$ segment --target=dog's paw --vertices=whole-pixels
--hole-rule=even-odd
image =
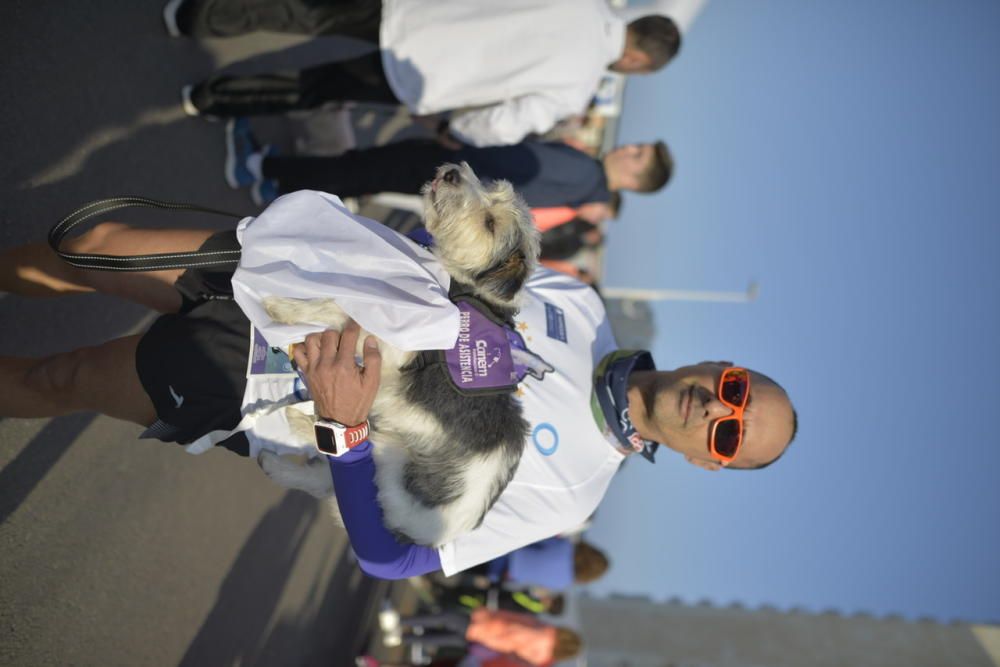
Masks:
[[[269,478],[278,485],[286,488],[300,490],[318,498],[330,497],[333,493],[332,479],[326,461],[320,458],[312,459],[302,465],[289,457],[281,457],[271,452],[263,451],[257,457],[258,465]]]
[[[298,319],[302,306],[301,300],[272,296],[262,299],[262,304],[266,312],[273,322],[287,324],[293,324],[298,323]]]

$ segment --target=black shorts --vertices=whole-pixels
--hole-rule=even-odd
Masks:
[[[187,269],[174,285],[184,300],[180,313],[161,315],[140,339],[136,354],[136,369],[144,389],[154,404],[158,419],[142,436],[183,444],[187,444],[212,431],[233,429],[241,419],[241,406],[246,383],[246,369],[250,338],[250,323],[232,297],[231,279],[233,271]],[[201,250],[236,249],[240,247],[232,230],[213,235],[202,245]],[[240,433],[218,444],[243,456],[249,455],[249,446],[244,434]]]

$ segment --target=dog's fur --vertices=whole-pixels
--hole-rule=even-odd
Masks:
[[[419,544],[440,545],[477,526],[513,476],[521,456],[528,427],[512,394],[465,396],[455,391],[439,368],[418,369],[413,362],[418,353],[403,352],[379,340],[382,362],[381,385],[370,414],[380,501],[388,527],[401,537]],[[484,187],[467,164],[441,166],[435,179],[422,189],[426,229],[435,239],[434,254],[451,277],[467,285],[500,316],[512,316],[517,312],[519,291],[537,263],[539,240],[527,207],[506,181]],[[332,499],[332,485],[326,461],[316,458],[304,467],[265,451],[259,458],[262,468],[277,483]],[[332,300],[301,300],[270,296],[263,303],[272,320],[285,323],[313,323],[340,330],[348,317]],[[312,440],[312,418],[293,407],[286,410],[291,426],[303,440]],[[359,338],[359,356],[366,333]]]

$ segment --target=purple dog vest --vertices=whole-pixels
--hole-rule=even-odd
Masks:
[[[510,392],[528,375],[541,379],[545,372],[553,369],[539,357],[529,351],[521,335],[508,324],[497,319],[486,305],[473,297],[461,296],[452,298],[460,313],[459,331],[456,345],[449,350],[427,351],[428,362],[443,365],[452,384],[460,393],[469,394],[499,393]]]

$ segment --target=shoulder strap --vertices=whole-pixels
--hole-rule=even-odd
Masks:
[[[123,256],[82,254],[60,251],[60,244],[67,234],[79,225],[92,218],[117,210],[134,207],[155,208],[170,210],[199,212],[225,216],[240,219],[244,216],[192,204],[165,202],[138,196],[124,196],[93,201],[77,209],[52,227],[48,236],[48,243],[57,254],[68,263],[79,268],[118,271],[151,271],[202,266],[237,266],[241,250],[206,252],[197,251],[177,253]]]

